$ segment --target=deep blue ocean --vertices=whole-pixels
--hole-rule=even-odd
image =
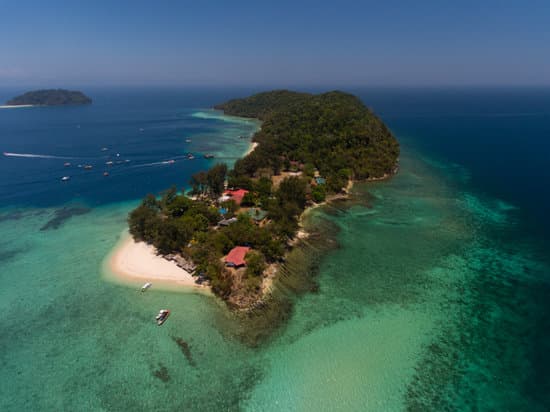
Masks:
[[[311,224],[335,228],[334,237],[340,246],[318,262],[319,292],[297,297],[289,323],[276,332],[273,340],[258,348],[250,348],[238,340],[234,320],[224,307],[208,296],[152,291],[143,296],[126,287],[109,283],[102,275],[102,261],[119,239],[127,214],[146,193],[158,193],[173,184],[180,188],[187,186],[190,175],[219,161],[231,163],[244,154],[258,123],[228,118],[210,109],[214,104],[260,90],[251,89],[131,89],[81,88],[95,101],[91,106],[75,107],[0,109],[0,211],[0,410],[15,410],[520,410],[539,411],[550,410],[550,247],[548,243],[550,199],[550,88],[460,88],[438,89],[400,88],[353,88],[346,90],[357,95],[385,121],[402,144],[401,167],[397,177],[385,182],[355,186],[358,203],[349,209],[314,211]],[[150,314],[168,304],[175,314],[162,330],[151,326]],[[193,359],[186,361],[173,338],[187,338]],[[25,90],[0,89],[0,103]],[[215,154],[213,161],[202,158],[205,153]]]

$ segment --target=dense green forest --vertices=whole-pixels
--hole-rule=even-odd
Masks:
[[[10,105],[43,105],[47,106],[68,105],[79,105],[92,103],[91,99],[79,91],[71,91],[63,89],[46,89],[44,90],[39,90],[27,92],[10,100],[5,104]]]
[[[134,238],[154,244],[161,254],[176,253],[192,261],[197,267],[196,273],[209,280],[214,293],[238,306],[245,307],[259,297],[265,268],[284,259],[298,228],[299,217],[307,205],[324,201],[327,196],[341,191],[351,179],[364,179],[389,175],[395,171],[399,152],[398,143],[383,123],[354,96],[340,92],[333,92],[317,95],[284,91],[274,91],[230,101],[216,107],[231,115],[260,118],[263,122],[262,128],[253,138],[260,145],[250,154],[236,163],[232,171],[224,164],[217,164],[209,170],[193,174],[189,183],[191,189],[188,194],[179,194],[175,187],[164,192],[160,198],[149,194],[129,216],[129,229]],[[252,249],[246,256],[246,269],[235,271],[224,267],[223,258],[234,246],[247,246]],[[220,198],[226,187],[248,190],[240,202]]]
[[[268,167],[276,174],[292,162],[298,162],[309,168],[316,168],[326,178],[329,190],[337,191],[344,186],[348,178],[359,179],[378,178],[393,172],[396,166],[399,153],[399,144],[382,121],[376,116],[355,96],[337,91],[316,95],[282,90],[262,93],[247,98],[232,100],[215,107],[231,115],[257,118],[263,121],[262,128],[253,138],[260,145],[253,153],[235,164],[233,176],[256,176]]]

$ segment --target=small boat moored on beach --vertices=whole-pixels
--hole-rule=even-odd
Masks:
[[[145,292],[146,290],[152,286],[152,283],[148,282],[144,284],[141,289],[141,292]]]
[[[157,325],[160,326],[164,323],[170,314],[170,311],[166,309],[161,309],[156,317]]]

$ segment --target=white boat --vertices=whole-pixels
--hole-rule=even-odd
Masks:
[[[141,289],[141,292],[145,292],[146,290],[152,286],[152,283],[148,282],[144,284]]]
[[[108,161],[104,164],[109,165],[113,165],[114,162],[112,161]]]
[[[187,143],[191,143],[191,139],[186,139],[185,142]]]
[[[64,176],[60,179],[63,181],[67,181],[70,180],[70,176]]]
[[[161,326],[166,320],[170,314],[170,311],[166,309],[161,309],[155,319],[157,321],[157,325]]]
[[[71,163],[69,162],[65,162],[64,165],[64,167],[70,167],[71,165]]]

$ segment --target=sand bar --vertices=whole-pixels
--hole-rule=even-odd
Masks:
[[[107,278],[118,283],[126,284],[134,286],[139,286],[147,282],[151,282],[154,288],[159,286],[163,289],[180,289],[208,291],[209,287],[196,284],[194,279],[190,273],[177,266],[175,262],[169,261],[158,255],[154,247],[143,242],[135,242],[131,236],[125,231],[120,241],[106,259],[104,263],[104,271]]]

